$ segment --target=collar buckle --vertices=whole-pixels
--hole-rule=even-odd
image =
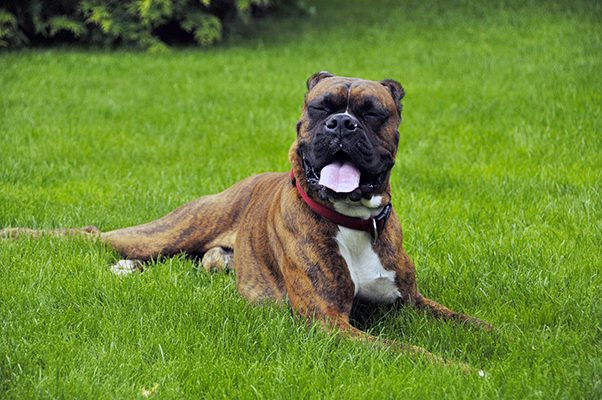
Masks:
[[[379,237],[379,233],[383,231],[386,223],[390,215],[392,208],[391,203],[388,203],[378,215],[374,217],[370,218],[372,225],[372,244],[376,244]]]
[[[372,230],[371,234],[372,238],[372,244],[374,245],[378,241],[379,233],[377,223],[375,218],[373,217],[374,218],[370,218],[370,220],[372,223]]]

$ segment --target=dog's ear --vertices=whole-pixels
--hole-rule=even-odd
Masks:
[[[400,83],[394,80],[390,79],[386,79],[379,82],[388,89],[397,107],[398,114],[401,114],[402,105],[401,107],[401,101],[405,95],[405,92],[403,88]]]
[[[306,83],[308,91],[309,91],[320,81],[325,78],[331,77],[335,76],[334,75],[327,71],[321,71],[314,74],[307,79]]]

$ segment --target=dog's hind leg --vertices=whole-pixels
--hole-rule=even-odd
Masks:
[[[221,193],[203,197],[182,206],[161,218],[146,224],[107,232],[100,235],[101,240],[113,248],[125,258],[146,261],[158,258],[160,256],[170,256],[180,253],[185,253],[192,256],[201,256],[213,248],[233,249],[237,236],[239,223],[244,214],[255,189],[258,180],[279,184],[285,178],[287,174],[272,174],[269,179],[264,175],[256,175],[239,182]]]
[[[219,247],[223,249],[233,249],[236,238],[241,217],[244,215],[258,180],[266,181],[265,175],[256,175],[239,182],[221,193],[202,197],[184,205],[163,217],[149,223],[107,232],[100,235],[101,241],[109,245],[125,258],[146,261],[156,259],[160,256],[171,256],[182,253],[192,256],[202,256],[215,247]],[[278,183],[286,178],[286,174],[273,174],[269,181]]]
[[[39,237],[44,235],[57,236],[81,235],[97,238],[115,250],[125,259],[145,261],[155,260],[162,256],[167,257],[182,253],[192,256],[201,256],[213,248],[233,249],[238,229],[239,221],[245,210],[253,191],[257,179],[262,179],[260,174],[239,182],[221,193],[202,197],[186,204],[161,218],[145,224],[101,233],[96,227],[64,229],[35,230],[27,228],[9,228],[0,230],[0,238],[15,238],[21,236]],[[286,174],[274,174],[273,181],[284,179]],[[131,263],[127,263],[128,269]]]
[[[104,232],[93,226],[77,228],[37,229],[17,227],[13,228],[5,228],[0,230],[0,238],[9,239],[17,239],[23,237],[37,238],[46,236],[55,237],[71,237],[75,236],[95,238],[108,245],[119,253],[124,259],[146,261],[156,259],[161,256],[171,256],[181,253],[196,256],[204,254],[210,249],[217,247],[232,248],[236,234],[237,220],[227,219],[232,210],[232,204],[228,204],[228,197],[221,194],[203,197],[182,206],[163,217],[145,224]],[[220,224],[220,220],[232,222],[229,224]]]
[[[161,256],[167,257],[182,253],[192,256],[201,256],[214,247],[233,248],[237,230],[238,222],[235,214],[241,212],[236,209],[237,204],[231,201],[231,197],[223,193],[215,195],[206,196],[184,205],[163,217],[149,223],[107,232],[99,234],[101,241],[109,245],[125,258],[146,261],[157,259]]]

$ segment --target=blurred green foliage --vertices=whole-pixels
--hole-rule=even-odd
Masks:
[[[60,0],[56,1],[28,0],[8,0],[0,9],[0,47],[22,47],[40,43],[78,43],[105,46],[130,46],[160,51],[170,44],[196,44],[204,47],[212,45],[221,40],[230,26],[240,23],[248,23],[255,17],[263,16],[266,12],[285,7],[301,11],[305,8],[300,0],[128,0],[124,1],[110,0]]]

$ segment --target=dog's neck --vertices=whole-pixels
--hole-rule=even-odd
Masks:
[[[361,200],[357,202],[353,202],[348,200],[344,201],[330,202],[329,204],[333,209],[317,202],[310,197],[304,189],[299,181],[295,176],[294,167],[290,173],[290,182],[296,189],[301,198],[309,207],[315,213],[341,226],[355,230],[364,231],[370,233],[372,238],[372,243],[376,243],[392,211],[392,207],[390,202],[384,205],[382,196],[374,196],[363,204]],[[340,209],[346,212],[344,213],[338,210]]]

